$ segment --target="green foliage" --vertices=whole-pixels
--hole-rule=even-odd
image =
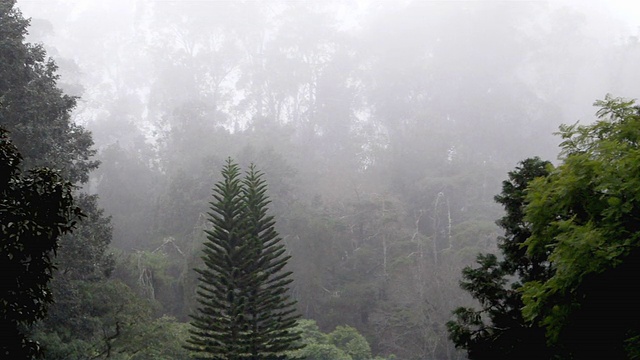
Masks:
[[[93,281],[108,277],[114,268],[114,260],[109,248],[112,232],[110,217],[105,216],[104,211],[98,205],[98,199],[96,195],[89,195],[85,193],[76,193],[76,202],[86,216],[74,232],[61,238],[60,245],[60,250],[56,257],[57,271],[56,276],[77,280]]]
[[[562,164],[554,168],[535,159],[524,161],[518,171],[509,174],[510,180],[503,183],[503,193],[495,199],[504,205],[507,213],[498,223],[506,232],[499,245],[505,259],[501,261],[491,254],[478,257],[479,269],[464,269],[462,286],[481,302],[483,309],[479,311],[462,307],[455,311],[458,320],[449,323],[450,334],[456,345],[467,349],[471,358],[509,358],[535,355],[539,358],[559,357],[566,358],[634,358],[639,353],[638,340],[640,317],[636,307],[640,286],[633,279],[640,269],[640,210],[637,205],[640,200],[640,109],[634,102],[607,96],[604,101],[597,101],[599,121],[587,126],[572,125],[560,127]],[[487,318],[492,325],[484,325]]]
[[[312,343],[308,345],[302,350],[297,353],[294,358],[298,358],[308,360],[351,360],[352,358],[344,351],[331,344]]]
[[[299,343],[307,345],[314,343],[325,344],[329,343],[329,339],[327,334],[323,333],[319,328],[316,321],[308,319],[299,319],[296,324],[296,330],[300,335]]]
[[[329,339],[335,346],[344,351],[354,360],[365,360],[371,358],[371,350],[368,342],[355,328],[348,326],[338,326],[334,331],[329,334]]]
[[[72,234],[68,234],[60,239],[60,247],[55,260],[57,268],[51,282],[51,291],[54,302],[50,307],[47,315],[36,327],[34,336],[41,344],[44,350],[46,359],[72,359],[93,352],[94,344],[103,333],[109,311],[103,309],[108,305],[116,307],[128,302],[118,298],[106,300],[102,297],[95,295],[118,291],[119,296],[126,297],[129,289],[114,288],[108,279],[114,267],[114,257],[107,251],[111,236],[111,224],[98,207],[96,197],[80,193],[77,197],[77,203],[83,210],[86,217]]]
[[[69,187],[67,196],[71,200],[71,186],[60,179],[76,184],[88,182],[89,172],[98,166],[98,162],[90,159],[97,152],[92,148],[93,141],[90,133],[72,121],[71,114],[76,105],[76,98],[65,94],[58,86],[57,64],[47,57],[43,46],[26,43],[25,38],[30,21],[24,19],[13,0],[0,2],[0,125],[11,131],[12,138],[21,150],[24,160],[19,164],[21,169],[33,169],[42,165],[56,169],[61,174],[50,175],[40,170],[33,172],[34,184],[48,177],[61,189]],[[47,315],[38,326],[47,329],[47,337],[41,337],[42,346],[48,348],[57,343],[57,338],[63,339],[61,344],[72,344],[80,349],[85,336],[90,336],[93,332],[84,327],[86,319],[94,318],[92,313],[85,313],[95,305],[83,303],[92,298],[84,296],[83,289],[101,284],[112,268],[113,263],[107,251],[111,236],[110,219],[97,207],[97,196],[79,194],[74,196],[76,203],[87,216],[74,232],[57,238],[59,234],[66,232],[64,224],[53,215],[46,221],[57,222],[55,232],[48,232],[43,229],[33,230],[36,235],[50,236],[56,240],[55,246],[42,240],[28,246],[35,246],[43,255],[34,254],[29,262],[22,260],[24,266],[29,266],[27,280],[17,276],[14,282],[28,286],[36,280],[43,284],[54,278],[46,287],[30,294],[39,320],[44,316],[44,305],[53,299],[55,303],[50,307]],[[55,207],[56,199],[37,198],[27,205],[32,215],[47,216],[44,207]],[[36,266],[40,258],[45,259],[46,264]],[[40,194],[46,192],[45,186],[41,184]],[[53,271],[54,264],[58,270]]]
[[[30,44],[24,41],[29,23],[15,7],[15,0],[10,0],[0,3],[0,61],[0,125],[11,131],[14,142],[19,147],[24,158],[23,168],[28,169],[38,166],[52,167],[60,170],[64,178],[74,183],[88,181],[88,172],[98,166],[98,162],[88,159],[96,153],[92,148],[93,143],[90,132],[70,121],[70,113],[77,103],[75,98],[64,94],[57,86],[58,75],[56,74],[57,66],[51,59],[47,59],[43,46]]]
[[[7,137],[6,131],[0,127],[0,261],[3,271],[0,287],[0,330],[3,334],[0,349],[3,358],[22,359],[30,358],[40,352],[38,344],[28,339],[22,331],[21,326],[30,325],[45,316],[47,307],[52,301],[50,282],[55,267],[52,258],[58,248],[59,237],[75,228],[75,222],[81,215],[80,209],[75,206],[71,184],[62,180],[58,172],[47,169],[33,169],[26,175],[22,175],[20,170],[21,156]]]
[[[537,178],[547,175],[551,165],[537,158],[523,160],[515,171],[509,172],[509,179],[503,182],[502,193],[494,198],[505,207],[506,214],[496,223],[505,230],[505,235],[499,239],[499,247],[503,256],[502,261],[492,254],[479,254],[477,260],[479,267],[475,268],[467,267],[463,270],[463,280],[460,286],[480,302],[481,310],[461,307],[453,311],[456,319],[447,324],[450,336],[456,346],[466,349],[470,359],[507,359],[523,357],[548,358],[550,353],[546,345],[543,329],[524,320],[521,313],[523,304],[521,294],[518,290],[523,282],[538,280],[548,277],[549,270],[544,256],[528,256],[522,247],[530,235],[529,224],[523,219],[528,185]]]
[[[189,336],[188,328],[191,326],[187,323],[177,322],[172,318],[164,316],[151,322],[147,325],[148,331],[147,335],[139,341],[146,343],[146,348],[141,351],[136,353],[131,356],[131,360],[185,360],[190,358],[188,352],[183,346]]]
[[[322,360],[329,359],[352,360],[366,360],[372,358],[370,346],[366,339],[354,328],[349,326],[337,326],[335,330],[328,334],[321,332],[314,320],[305,319],[297,320],[296,330],[300,335],[299,345],[304,346],[300,349],[289,352],[291,358],[306,360]]]
[[[545,253],[538,257],[527,253],[522,244],[531,236],[530,226],[524,218],[524,213],[527,202],[526,198],[529,184],[536,179],[546,177],[553,168],[550,162],[543,161],[536,157],[527,159],[521,162],[521,166],[517,167],[515,171],[509,172],[509,181],[503,181],[501,194],[494,199],[504,207],[506,214],[496,222],[505,232],[504,237],[501,237],[498,245],[504,257],[501,266],[510,275],[517,274],[520,283],[549,277]]]
[[[637,352],[637,340],[633,340],[639,332],[640,313],[636,310],[640,285],[633,279],[640,270],[640,155],[640,109],[635,102],[607,96],[604,100],[594,103],[601,108],[597,113],[600,119],[591,125],[562,126],[560,130],[563,163],[548,176],[531,183],[527,199],[526,219],[531,225],[531,235],[525,244],[529,256],[547,256],[554,271],[550,278],[526,283],[523,289],[524,315],[528,320],[544,325],[550,342],[562,345],[568,353],[577,358],[599,354],[616,359]]]
[[[74,284],[76,303],[65,302],[73,309],[68,314],[69,318],[60,320],[57,324],[49,321],[38,324],[34,329],[34,337],[42,344],[46,360],[80,360],[89,357],[95,359],[149,360],[154,359],[188,359],[188,352],[181,347],[187,337],[187,323],[177,323],[173,318],[165,317],[155,318],[153,314],[156,308],[154,303],[137,295],[129,286],[117,280],[105,280],[97,282],[78,282]],[[73,313],[82,314],[78,317]]]
[[[295,349],[295,342],[300,336],[293,330],[296,320],[294,304],[287,293],[291,273],[283,270],[290,256],[285,255],[285,249],[278,234],[274,229],[275,219],[267,214],[268,198],[266,194],[266,184],[260,172],[252,165],[242,179],[239,167],[229,159],[222,171],[223,180],[215,185],[209,216],[213,228],[207,232],[203,259],[205,264],[205,269],[198,269],[200,283],[198,292],[200,307],[192,317],[192,327],[187,347],[195,356],[220,359],[273,359],[286,358],[285,351]]]

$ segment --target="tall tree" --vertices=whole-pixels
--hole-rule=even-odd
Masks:
[[[222,180],[215,185],[211,207],[210,220],[213,228],[207,232],[203,260],[206,268],[198,270],[200,283],[198,292],[200,307],[192,317],[191,336],[186,347],[198,358],[229,359],[286,359],[285,351],[296,349],[295,341],[300,337],[292,328],[296,325],[295,302],[289,299],[288,288],[291,272],[283,271],[290,256],[285,255],[285,249],[275,228],[274,217],[267,215],[268,198],[266,194],[267,186],[260,172],[252,165],[242,179],[239,167],[229,158],[222,171]]]
[[[511,358],[523,356],[541,358],[637,358],[640,354],[640,314],[636,305],[640,288],[634,278],[639,270],[640,249],[638,245],[640,216],[637,204],[640,198],[640,176],[637,169],[640,162],[640,108],[632,101],[609,96],[597,103],[599,121],[587,126],[560,126],[562,164],[555,168],[539,166],[510,174],[511,184],[505,183],[503,194],[495,199],[504,204],[508,215],[498,222],[508,234],[500,246],[505,259],[499,262],[493,254],[479,257],[480,269],[465,269],[463,287],[483,304],[482,311],[461,308],[456,311],[457,321],[449,323],[451,336],[457,345],[467,349],[471,358]],[[492,321],[490,326],[483,324],[485,315]],[[505,287],[511,282],[511,290]]]
[[[607,96],[604,100],[594,103],[601,108],[597,113],[599,120],[589,125],[561,126],[560,134],[564,140],[561,145],[562,164],[546,177],[535,180],[529,186],[525,219],[531,226],[531,236],[525,241],[527,256],[547,256],[553,272],[551,277],[530,281],[523,286],[524,317],[544,327],[549,341],[562,347],[566,354],[574,358],[637,358],[640,353],[640,312],[637,307],[640,291],[640,283],[635,280],[640,269],[640,108],[634,101]]]
[[[24,334],[23,328],[44,317],[48,306],[52,301],[51,291],[49,285],[55,267],[51,254],[57,250],[60,236],[71,231],[75,224],[74,220],[81,215],[79,208],[75,206],[72,194],[72,184],[64,181],[58,172],[45,168],[32,170],[25,177],[20,170],[21,156],[7,137],[5,129],[0,128],[0,262],[3,275],[0,284],[0,331],[3,335],[0,344],[0,353],[2,358],[21,359],[29,359],[40,353],[39,345]]]
[[[499,247],[503,256],[500,261],[495,254],[480,254],[477,259],[478,268],[466,267],[463,271],[462,288],[470,293],[482,305],[480,310],[462,307],[455,310],[456,320],[450,321],[447,325],[451,338],[458,347],[466,349],[470,359],[509,359],[522,357],[549,358],[550,354],[542,328],[525,320],[520,312],[523,305],[522,295],[519,291],[525,282],[547,279],[550,271],[544,255],[529,256],[522,246],[531,234],[530,225],[525,221],[524,212],[527,203],[526,198],[527,187],[535,178],[547,176],[550,163],[536,158],[523,160],[515,171],[509,172],[509,179],[503,182],[502,192],[494,199],[505,207],[506,215],[496,222],[505,231],[505,235],[499,239]]]
[[[82,184],[88,181],[90,171],[96,169],[99,163],[91,158],[96,152],[93,148],[92,134],[72,121],[71,114],[76,105],[76,97],[65,95],[58,85],[57,66],[53,60],[47,57],[43,46],[31,44],[25,41],[30,21],[24,18],[13,0],[0,2],[0,68],[0,125],[10,131],[12,139],[21,152],[23,159],[20,166],[24,171],[40,165],[59,170],[64,179],[74,184]],[[87,222],[95,226],[95,221],[108,221],[101,213],[95,200],[83,201],[83,212],[90,215]],[[96,246],[97,252],[91,256],[102,256],[112,234],[109,233],[98,241],[107,243]],[[76,236],[74,241],[80,244],[94,241],[96,237],[92,233],[85,236]],[[92,226],[88,226],[86,231],[80,233],[88,233]],[[74,245],[78,250],[81,245]]]
[[[46,57],[46,53],[42,45],[33,45],[25,41],[29,23],[15,6],[15,0],[0,1],[0,70],[0,124],[11,132],[13,141],[20,150],[24,158],[23,167],[27,169],[37,166],[46,166],[61,170],[64,177],[73,183],[88,181],[88,172],[98,167],[98,162],[89,158],[95,154],[91,134],[82,127],[71,122],[71,112],[76,104],[76,98],[65,94],[56,86],[59,77],[56,73],[57,67],[53,60]]]
[[[47,54],[42,45],[35,45],[26,41],[30,20],[24,18],[13,0],[0,1],[0,77],[0,125],[9,130],[24,159],[20,164],[22,171],[42,166],[59,170],[59,178],[74,184],[82,184],[88,181],[90,171],[98,167],[99,162],[92,159],[95,152],[91,133],[73,121],[72,112],[76,106],[76,97],[65,94],[58,84],[59,78],[57,65]],[[38,335],[38,330],[34,328],[34,339],[39,340],[45,350],[61,343],[71,343],[89,332],[81,325],[89,316],[87,308],[76,306],[86,299],[80,295],[87,282],[102,281],[112,268],[113,262],[107,252],[111,237],[110,219],[98,208],[97,197],[75,192],[76,203],[87,216],[74,233],[61,236],[56,246],[56,253],[46,252],[46,258],[53,264],[55,254],[58,270],[49,274],[54,278],[46,295],[47,299],[56,301],[49,307],[48,315],[38,325],[46,334],[62,334],[61,339],[50,341]]]

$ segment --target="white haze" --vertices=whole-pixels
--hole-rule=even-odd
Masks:
[[[243,164],[253,161],[266,172],[274,215],[292,256],[291,265],[296,284],[293,291],[304,317],[317,320],[322,328],[348,323],[374,340],[375,352],[407,358],[462,359],[447,337],[446,324],[454,307],[472,303],[459,286],[462,268],[473,263],[478,252],[495,252],[499,229],[494,225],[502,210],[493,200],[508,172],[526,157],[538,156],[555,162],[560,139],[553,135],[560,125],[594,121],[594,102],[609,93],[617,97],[638,98],[640,93],[640,6],[637,1],[280,1],[157,1],[151,0],[39,1],[19,0],[17,6],[33,21],[29,41],[41,42],[59,65],[60,85],[68,94],[81,96],[73,119],[91,130],[103,164],[91,174],[90,191],[98,193],[106,214],[113,216],[113,246],[123,251],[153,251],[169,241],[191,256],[188,263],[168,255],[162,260],[188,270],[198,265],[211,190],[221,165],[229,155]],[[179,301],[165,299],[165,306],[179,320],[187,322],[193,284],[185,283]]]

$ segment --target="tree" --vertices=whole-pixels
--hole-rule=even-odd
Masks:
[[[505,236],[499,239],[499,247],[503,256],[499,261],[495,254],[479,254],[477,260],[479,267],[475,268],[466,267],[463,271],[462,288],[470,293],[482,306],[481,310],[463,307],[457,308],[454,312],[456,319],[447,324],[450,335],[456,346],[467,350],[470,359],[508,359],[525,357],[540,358],[550,358],[550,351],[547,347],[543,329],[524,320],[521,311],[523,305],[522,296],[519,290],[525,282],[549,278],[549,269],[544,254],[534,256],[527,254],[523,247],[531,233],[530,225],[524,220],[524,211],[527,204],[526,194],[528,185],[536,179],[547,175],[551,164],[538,158],[531,158],[521,162],[515,171],[509,172],[509,179],[503,182],[501,194],[494,199],[505,207],[506,215],[496,222],[505,232]]]
[[[500,247],[505,259],[499,262],[494,255],[479,256],[480,269],[465,269],[463,287],[483,304],[482,311],[462,308],[456,310],[457,320],[449,325],[450,334],[456,345],[467,349],[471,358],[511,358],[523,356],[541,358],[637,358],[640,354],[640,313],[636,308],[640,286],[634,279],[640,269],[640,209],[637,204],[640,199],[640,146],[640,109],[633,100],[608,97],[594,104],[601,108],[597,113],[600,120],[588,126],[564,125],[560,127],[562,164],[555,168],[538,162],[527,162],[504,183],[502,195],[495,198],[507,209],[507,215],[497,223],[507,231]],[[490,326],[484,325],[485,315],[491,322]],[[509,279],[516,274],[516,281]],[[505,288],[511,282],[511,290]]]
[[[266,194],[267,186],[260,173],[252,164],[242,180],[239,167],[229,158],[222,170],[223,179],[215,185],[209,216],[213,228],[206,231],[207,235],[203,258],[205,268],[196,270],[199,274],[198,301],[200,306],[192,318],[191,336],[185,346],[199,358],[228,359],[286,359],[285,351],[296,349],[295,341],[300,337],[293,329],[296,324],[295,301],[289,301],[288,288],[291,272],[283,271],[289,258],[278,234],[274,228],[275,222],[272,216],[267,215],[268,198]]]
[[[20,359],[29,359],[40,353],[39,345],[24,334],[23,327],[31,325],[46,315],[47,306],[53,301],[49,284],[55,268],[52,257],[58,247],[58,242],[61,235],[71,232],[75,225],[75,220],[81,216],[80,209],[74,205],[72,184],[64,181],[58,172],[44,168],[31,170],[26,176],[22,175],[20,168],[22,158],[7,136],[7,132],[0,127],[0,261],[3,276],[0,282],[0,331],[3,335],[0,344],[0,353],[3,358]]]
[[[74,184],[82,184],[88,181],[90,171],[98,167],[99,162],[90,159],[96,152],[90,132],[72,121],[71,114],[76,105],[77,98],[64,94],[57,84],[59,79],[55,62],[46,56],[43,46],[31,44],[24,40],[31,20],[24,19],[13,0],[0,2],[0,78],[0,125],[10,131],[12,139],[22,153],[21,170],[27,170],[41,165],[61,171],[59,176]],[[98,207],[96,196],[77,194],[77,203],[88,216],[73,235],[63,237],[60,248],[63,273],[75,272],[78,277],[90,277],[109,261],[106,251],[111,239],[110,221]]]
[[[564,140],[561,144],[562,163],[546,177],[534,180],[529,186],[525,219],[531,226],[531,235],[525,242],[527,256],[547,257],[553,272],[550,277],[529,281],[523,288],[523,317],[544,327],[549,341],[562,347],[567,356],[575,358],[614,358],[637,357],[640,349],[640,312],[638,308],[640,285],[636,278],[640,270],[640,115],[640,108],[634,101],[608,96],[604,100],[596,102],[598,120],[594,124],[562,126],[559,133]]]
[[[333,332],[328,335],[332,343],[339,348],[344,350],[353,360],[366,360],[371,358],[371,351],[370,346],[366,339],[354,328],[349,326],[337,326]]]
[[[372,359],[371,348],[365,337],[360,334],[355,328],[348,326],[337,326],[334,331],[328,334],[322,333],[314,320],[305,319],[301,319],[297,321],[296,329],[301,335],[298,341],[303,348],[290,352],[292,358],[308,360],[355,360]],[[390,358],[396,358],[392,354]],[[382,360],[379,356],[375,358]]]
[[[76,98],[65,94],[56,86],[59,77],[56,73],[57,67],[54,61],[46,58],[46,53],[42,45],[35,45],[25,42],[29,20],[23,18],[21,12],[15,7],[15,0],[0,1],[0,69],[0,124],[10,131],[14,142],[24,157],[23,168],[28,169],[38,166],[45,166],[59,169],[64,177],[73,183],[88,181],[88,172],[98,167],[98,162],[90,159],[95,153],[90,132],[70,120],[72,110],[76,105]]]
[[[82,184],[88,181],[90,171],[96,169],[99,163],[91,158],[95,153],[91,133],[72,120],[72,112],[76,105],[77,97],[66,95],[58,85],[58,67],[52,59],[48,58],[43,46],[28,43],[25,39],[30,23],[17,8],[14,0],[0,1],[0,79],[0,125],[10,131],[12,138],[24,157],[19,166],[22,171],[42,166],[58,170],[58,182],[65,184],[62,179],[73,184]],[[32,337],[41,343],[44,352],[56,346],[73,344],[90,333],[84,325],[92,318],[91,307],[83,302],[97,298],[84,295],[83,289],[96,285],[106,277],[113,267],[113,261],[107,252],[111,237],[110,220],[97,205],[97,197],[80,193],[74,188],[74,204],[79,206],[87,216],[70,235],[59,229],[60,237],[57,241],[54,254],[42,244],[42,251],[49,265],[46,293],[34,293],[35,300],[42,295],[48,302],[55,301],[48,309],[46,318],[43,314],[36,319],[41,320],[33,330]],[[34,211],[45,204],[33,204]],[[31,266],[29,270],[36,274],[40,271]],[[58,339],[39,335],[59,335]],[[56,265],[52,255],[56,255]]]

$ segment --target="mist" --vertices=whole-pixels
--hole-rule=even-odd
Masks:
[[[467,352],[455,348],[445,328],[455,307],[477,304],[459,285],[462,268],[473,265],[478,252],[498,253],[497,241],[503,232],[495,223],[504,213],[494,200],[509,172],[523,159],[536,156],[557,164],[561,139],[555,134],[561,124],[591,124],[596,118],[593,103],[607,95],[635,99],[640,92],[640,9],[622,1],[187,1],[120,0],[106,1],[18,1],[17,6],[31,22],[27,41],[42,44],[58,67],[58,86],[67,94],[80,97],[72,114],[73,122],[91,131],[100,164],[82,190],[96,195],[113,232],[110,244],[114,267],[109,276],[131,292],[131,297],[151,302],[148,318],[179,334],[196,306],[197,274],[192,270],[200,265],[212,189],[229,156],[245,167],[254,162],[266,175],[271,212],[291,258],[287,268],[293,272],[292,295],[303,318],[315,321],[320,332],[329,333],[338,326],[351,325],[371,346],[370,358],[425,359],[467,359]]]

